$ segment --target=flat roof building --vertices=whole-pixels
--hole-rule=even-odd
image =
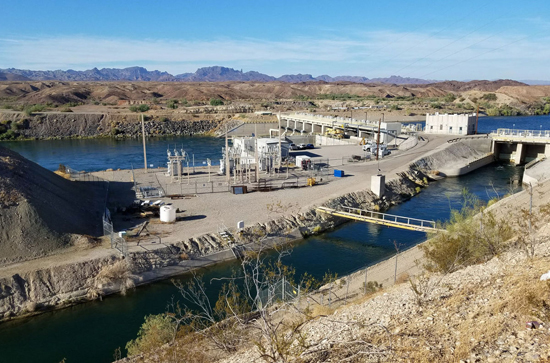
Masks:
[[[427,133],[436,134],[467,135],[474,134],[476,133],[476,114],[442,114],[436,113],[432,115],[426,113],[426,126],[424,131]]]

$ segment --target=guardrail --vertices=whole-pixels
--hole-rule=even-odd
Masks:
[[[510,129],[498,129],[495,131],[491,131],[491,135],[501,136],[508,137],[533,138],[550,138],[550,130],[532,130]]]

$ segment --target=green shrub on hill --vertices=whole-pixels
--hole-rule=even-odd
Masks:
[[[223,100],[222,100],[218,98],[214,98],[210,99],[210,105],[213,106],[217,106],[224,105],[224,104]]]

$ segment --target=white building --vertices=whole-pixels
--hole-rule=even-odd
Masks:
[[[434,115],[426,114],[426,124],[425,131],[426,133],[439,134],[466,135],[475,134],[476,122],[476,114],[443,114],[435,113]]]

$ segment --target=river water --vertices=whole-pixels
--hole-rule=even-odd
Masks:
[[[130,291],[126,296],[114,295],[104,299],[33,317],[0,324],[0,352],[2,362],[59,362],[65,357],[67,362],[112,362],[115,348],[121,347],[123,351],[127,341],[135,338],[145,315],[162,313],[172,298],[178,299],[177,291],[170,281],[162,281]],[[425,234],[421,233],[356,222],[352,222],[330,232],[295,243],[291,255],[284,259],[285,264],[294,266],[298,277],[306,271],[317,278],[321,278],[328,270],[341,276],[368,265],[372,265],[394,254],[394,240],[404,248],[414,245],[425,240]],[[511,191],[510,179],[518,179],[524,171],[520,167],[493,164],[462,177],[447,179],[434,183],[410,200],[391,209],[389,213],[425,219],[448,220],[450,209],[459,207],[463,188],[467,189],[484,201]],[[98,170],[114,167],[129,168],[127,157],[139,164],[141,144],[135,140],[116,141],[102,140],[57,140],[15,143],[3,143],[53,171],[61,162],[76,169]],[[159,162],[163,161],[167,144],[184,143],[184,148],[190,149],[189,143],[198,149],[205,146],[206,153],[223,145],[221,140],[205,138],[165,138],[151,139],[149,143],[158,144]],[[236,266],[236,262],[228,262],[202,270],[206,282],[215,277],[228,276]],[[517,127],[520,119],[526,119],[522,129],[534,129],[533,124],[550,126],[550,117],[536,117],[534,123],[526,118],[513,118]],[[218,296],[219,283],[207,284],[212,297]],[[196,161],[207,158],[196,152]],[[184,275],[179,279],[186,280],[190,276]]]
[[[123,139],[101,138],[99,139],[79,139],[7,142],[0,143],[0,145],[10,148],[50,170],[57,170],[60,163],[78,170],[93,171],[104,170],[109,168],[118,169],[143,168],[143,148],[141,139]],[[147,152],[148,164],[154,167],[166,167],[166,149],[183,148],[191,155],[195,156],[195,166],[200,166],[206,164],[206,159],[210,158],[214,164],[218,164],[222,155],[223,139],[208,137],[156,137],[147,139]],[[483,117],[479,119],[478,129],[480,133],[487,133],[500,128],[532,130],[550,130],[550,116],[503,117]]]

